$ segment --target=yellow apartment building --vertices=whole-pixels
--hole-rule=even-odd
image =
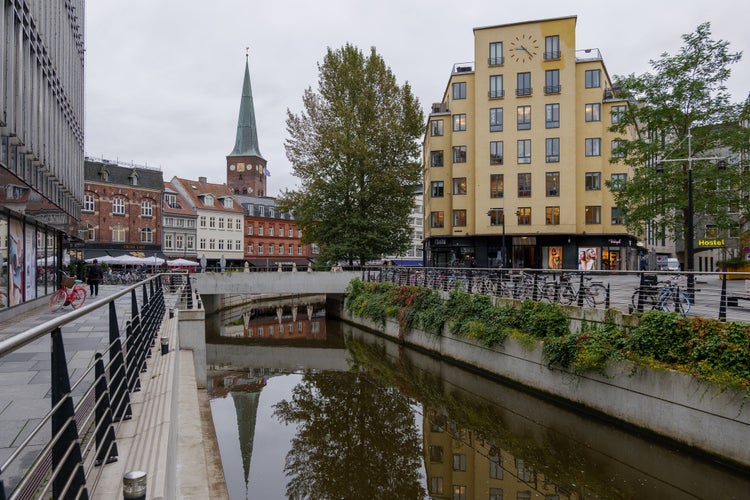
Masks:
[[[522,267],[546,269],[638,269],[637,236],[627,232],[621,211],[615,204],[606,181],[623,182],[632,174],[628,166],[611,160],[618,137],[607,129],[620,117],[628,102],[618,97],[598,49],[575,50],[576,16],[474,28],[474,61],[454,64],[441,102],[433,103],[424,140],[424,169],[425,259],[428,266],[474,265],[478,267]]]

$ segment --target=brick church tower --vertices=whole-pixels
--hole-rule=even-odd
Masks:
[[[270,174],[266,166],[267,162],[262,156],[259,149],[253,99],[249,73],[249,58],[247,54],[235,145],[233,150],[227,157],[227,185],[234,194],[241,194],[253,196],[266,196],[266,179]]]

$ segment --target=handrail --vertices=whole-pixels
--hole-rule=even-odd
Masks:
[[[38,325],[7,339],[0,341],[0,357],[10,352],[36,340],[48,334],[56,328],[63,326],[80,317],[84,316],[93,311],[142,286],[143,282],[129,286],[121,291],[107,297],[103,300],[92,303],[86,304],[79,308],[67,313],[57,318]],[[161,277],[160,274],[143,281],[148,282]]]
[[[140,389],[139,374],[146,370],[146,363],[165,314],[163,277],[169,276],[169,286],[174,287],[176,273],[160,273],[114,293],[103,300],[88,304],[52,320],[33,327],[0,342],[0,359],[25,345],[48,336],[51,340],[51,409],[43,415],[31,431],[0,465],[0,500],[52,495],[59,498],[88,494],[98,482],[101,471],[95,475],[92,468],[117,460],[116,432],[119,426],[112,423],[130,419],[130,393]],[[62,327],[103,307],[109,307],[109,344],[100,348],[88,366],[72,385],[66,359]],[[4,475],[17,460],[34,452],[34,464],[19,477],[17,484],[7,485]],[[131,314],[121,331],[115,301],[130,293]],[[39,433],[51,426],[50,437],[41,451],[26,450],[30,443],[39,439]],[[137,288],[142,288],[142,301],[139,309]],[[109,354],[109,362],[105,364],[102,357]],[[6,487],[12,488],[6,498]],[[179,287],[174,291],[181,293],[183,287]]]

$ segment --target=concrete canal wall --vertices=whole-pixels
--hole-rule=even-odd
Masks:
[[[636,366],[628,362],[613,363],[604,373],[588,373],[580,375],[556,368],[548,368],[544,360],[541,341],[529,349],[508,337],[501,346],[490,348],[466,338],[453,336],[447,330],[439,337],[417,330],[399,335],[399,323],[395,320],[388,320],[384,326],[364,318],[351,316],[342,306],[340,310],[341,319],[373,331],[407,345],[436,355],[447,361],[480,370],[488,374],[501,377],[548,396],[669,439],[750,471],[750,408],[743,392],[719,388],[681,372]]]

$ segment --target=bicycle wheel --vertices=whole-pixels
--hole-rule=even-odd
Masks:
[[[588,303],[593,306],[599,305],[604,303],[606,299],[607,293],[607,289],[603,285],[598,283],[594,283],[585,289],[585,297]]]
[[[87,294],[85,288],[81,287],[75,287],[72,293],[71,302],[71,306],[76,309],[84,304]]]
[[[576,297],[576,295],[574,291],[570,285],[566,285],[560,293],[560,303],[567,305],[571,304]]]
[[[57,311],[64,306],[67,298],[67,292],[63,289],[58,289],[50,298],[50,309],[53,313]]]
[[[677,290],[665,289],[659,297],[660,310],[667,312],[676,312],[684,316],[689,312],[691,305],[689,297],[686,293]]]
[[[542,294],[541,299],[551,302],[555,302],[557,293],[557,287],[555,283],[546,283],[542,288]]]

